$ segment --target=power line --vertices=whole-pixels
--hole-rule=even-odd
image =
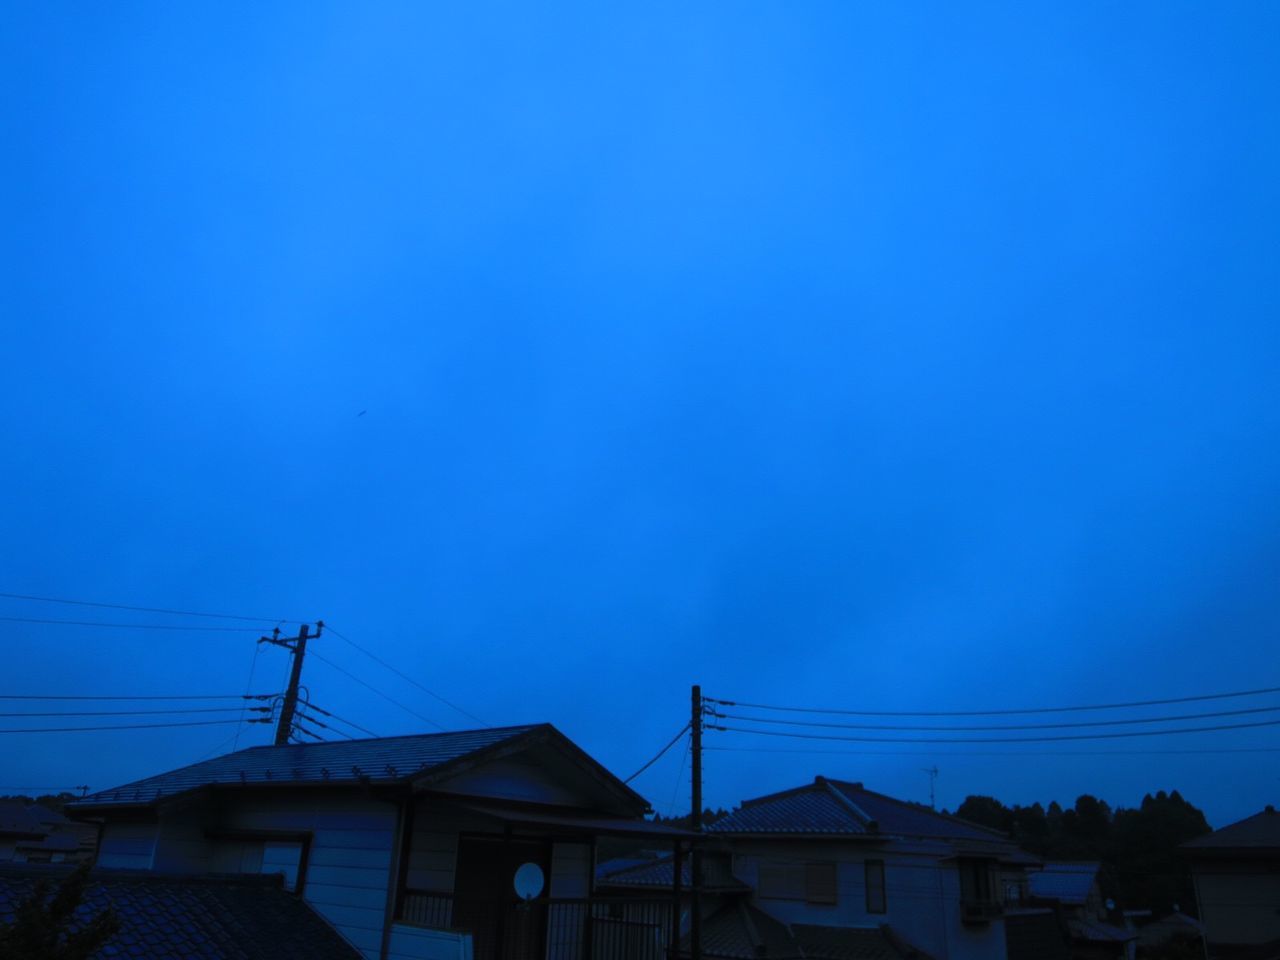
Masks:
[[[276,693],[266,694],[205,695],[139,695],[135,696],[117,695],[0,695],[0,700],[74,701],[159,701],[188,700],[254,700],[265,701],[280,695]]]
[[[1011,709],[960,711],[881,711],[819,708],[762,704],[706,697],[708,702],[726,706],[790,712],[856,716],[908,717],[987,716],[1091,711],[1172,704],[1253,696],[1280,692],[1280,686],[1250,690],[1180,697],[1101,704]]]
[[[348,644],[403,679],[452,709],[485,727],[492,726],[485,721],[433,691],[375,654],[326,624],[327,629]]]
[[[670,801],[667,808],[668,812],[668,816],[675,816],[676,798],[678,791],[684,780],[684,771],[687,764],[691,747],[692,739],[691,737],[686,742],[686,747],[672,792]]]
[[[179,708],[163,710],[142,709],[138,710],[92,711],[55,711],[14,713],[0,712],[0,718],[49,717],[123,716],[189,714],[240,712],[247,710],[251,712],[270,712],[272,707],[206,707],[204,708]]]
[[[251,617],[218,613],[197,612],[178,609],[145,607],[113,603],[99,602],[13,593],[0,592],[0,598],[121,610],[207,618],[276,623],[298,623],[305,622],[287,618]]]
[[[0,728],[0,733],[13,733],[17,734],[34,733],[87,732],[99,731],[166,728],[237,724],[243,722],[237,718],[230,720],[219,720],[119,725],[106,725],[82,727],[22,728]],[[270,722],[265,720],[248,720],[249,723]]]
[[[379,735],[359,725],[320,707],[303,698],[299,701],[308,708],[340,722],[372,737],[377,738]]]
[[[441,731],[446,731],[445,727],[421,714],[361,679],[317,652],[312,651],[312,656],[327,664],[334,669],[348,677],[399,708]]]
[[[659,752],[634,773],[623,781],[624,784],[629,783],[640,775],[655,763],[673,746],[677,743],[690,728],[690,724],[686,724]]]
[[[234,633],[257,632],[259,628],[247,626],[238,627],[198,625],[147,624],[36,618],[0,616],[0,622],[109,628],[143,630],[159,630],[173,632],[225,632]]]
[[[1280,747],[1200,749],[1074,751],[1047,750],[1037,751],[998,750],[982,751],[963,750],[957,751],[871,751],[813,748],[768,748],[721,746],[710,745],[703,748],[708,751],[783,754],[808,754],[857,756],[908,757],[927,758],[957,756],[1013,757],[1018,756],[1057,757],[1141,756],[1162,755],[1202,755],[1280,753]]]
[[[1276,712],[1280,710],[1279,706],[1273,706],[1224,711],[1134,719],[1133,718],[1089,721],[1028,724],[958,726],[857,724],[777,719],[713,712],[713,717],[789,726],[890,731],[999,731],[1101,727],[1209,719]]]
[[[355,739],[340,730],[315,718],[299,710],[298,716],[306,721],[322,728],[330,731],[347,740]],[[298,723],[298,728],[303,729],[300,722]]]
[[[832,734],[809,734],[794,732],[732,727],[714,724],[706,724],[708,729],[796,739],[878,743],[927,743],[938,744],[961,743],[1027,743],[1130,738],[1175,735],[1181,734],[1280,726],[1280,719],[1237,724],[1228,724],[1199,727],[1144,731],[1130,731],[1115,733],[1059,735],[1022,738],[884,738],[839,736]]]

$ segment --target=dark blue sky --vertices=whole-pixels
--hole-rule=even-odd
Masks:
[[[1280,543],[1280,282],[1279,7],[1161,2],[1141,4],[681,4],[632,8],[387,4],[250,8],[10,6],[0,38],[0,311],[3,333],[0,590],[267,616],[320,617],[490,723],[550,720],[622,775],[637,767],[684,722],[691,681],[724,698],[881,709],[967,709],[1187,695],[1276,684]],[[1082,752],[1280,747],[1277,727],[1153,740],[1035,747],[1036,757],[959,756],[952,747],[866,747],[868,754],[708,753],[707,799],[724,805],[826,772],[906,797],[928,797],[923,766],[938,763],[941,804],[976,791],[1023,803],[1094,792],[1119,805],[1176,786],[1220,824],[1277,799],[1274,753],[1076,755]],[[5,692],[237,693],[246,687],[255,636],[3,624]],[[1,786],[119,782],[187,762],[224,742],[229,727],[0,738]],[[317,659],[305,675],[316,702],[383,734],[426,727]],[[314,649],[445,726],[469,722],[329,637]],[[636,783],[661,811],[685,794],[677,749]],[[0,615],[139,621],[137,616],[7,601]],[[708,745],[795,748],[803,743],[709,733]],[[277,689],[285,655],[261,656],[256,688]]]

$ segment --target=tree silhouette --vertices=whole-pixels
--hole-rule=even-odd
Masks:
[[[86,960],[112,938],[119,931],[119,921],[109,907],[88,918],[81,909],[90,869],[85,863],[63,879],[56,889],[48,878],[39,880],[31,894],[18,905],[12,923],[0,924],[0,960]]]

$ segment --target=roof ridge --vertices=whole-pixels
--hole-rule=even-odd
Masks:
[[[917,812],[932,816],[945,821],[961,824],[991,834],[993,838],[1012,843],[1012,837],[1007,833],[965,819],[949,813],[938,811],[921,803],[901,799],[869,789],[860,783],[852,783],[844,781],[834,781],[842,786],[848,786],[871,795],[877,798]]]
[[[364,743],[376,741],[407,740],[499,732],[511,730],[527,730],[554,726],[549,722],[542,722],[453,730],[445,730],[426,733],[354,738],[314,743],[264,744],[221,755],[223,757],[260,750],[273,750],[283,747],[292,748],[303,747],[312,749],[339,746],[348,746],[354,743]],[[208,759],[220,759],[220,756]],[[196,763],[209,762],[205,760]]]
[[[815,780],[816,784],[821,784],[839,803],[853,814],[869,832],[879,833],[879,823],[843,792],[836,782],[833,782],[822,776],[818,776]]]
[[[818,788],[816,783],[807,783],[799,786],[745,800],[739,804],[739,809],[745,809],[763,803],[806,792],[814,791]]]

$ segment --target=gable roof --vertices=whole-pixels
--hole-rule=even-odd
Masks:
[[[639,811],[647,809],[647,802],[554,728],[546,723],[540,724],[418,735],[249,748],[95,793],[67,805],[68,812],[83,816],[104,808],[120,806],[147,806],[203,787],[278,786],[351,786],[364,784],[403,785],[504,752],[550,741]]]
[[[1066,904],[1078,905],[1086,902],[1095,882],[1100,865],[1097,861],[1085,862],[1057,862],[1045,863],[1042,869],[1028,874],[1028,892],[1033,899],[1051,900]]]
[[[307,905],[303,899],[284,891],[280,877],[242,876],[177,877],[148,873],[97,871],[91,874],[77,918],[85,920],[109,906],[121,921],[118,933],[92,957],[96,960],[158,960],[175,957],[208,960],[361,960],[357,951]],[[57,880],[71,871],[61,868],[13,867],[0,865],[0,922],[12,920],[18,905],[33,893],[40,878]]]
[[[1197,852],[1212,853],[1233,850],[1244,850],[1259,851],[1280,849],[1280,815],[1273,806],[1269,805],[1261,812],[1238,822],[1225,826],[1214,832],[1182,844],[1182,849],[1192,853]]]
[[[960,842],[1010,844],[1009,836],[932,810],[922,805],[899,800],[868,790],[860,783],[833,780],[819,776],[810,784],[747,801],[731,814],[706,827],[707,832],[726,834],[759,834],[929,838]]]

